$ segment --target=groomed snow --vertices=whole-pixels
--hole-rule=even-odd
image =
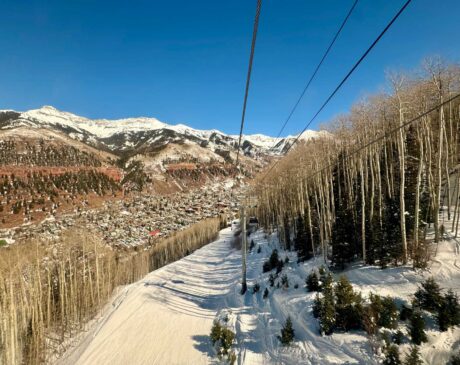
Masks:
[[[236,333],[237,339],[235,350],[238,356],[238,364],[377,364],[381,357],[373,355],[366,335],[362,331],[339,333],[323,337],[318,334],[318,322],[310,315],[315,293],[307,293],[304,286],[305,278],[312,268],[321,264],[320,258],[298,265],[294,253],[280,252],[281,257],[289,256],[290,262],[282,271],[288,275],[290,285],[289,289],[277,289],[268,287],[268,273],[262,273],[262,263],[278,244],[276,236],[267,236],[260,231],[251,236],[249,240],[254,240],[256,246],[248,256],[248,291],[244,296],[240,296],[240,252],[231,247],[232,234],[228,228],[221,232],[219,239],[183,259],[149,274],[143,279],[122,289],[78,346],[69,352],[58,364],[121,364],[207,364],[216,362],[208,337],[214,317],[228,316],[230,325]],[[409,267],[390,268],[383,270],[376,267],[356,266],[344,272],[355,288],[365,295],[370,292],[391,296],[400,301],[409,301],[418,284],[432,274],[443,288],[453,288],[458,294],[460,287],[460,266],[458,262],[458,245],[453,239],[439,243],[436,257],[428,271],[414,271]],[[455,346],[458,352],[460,341],[460,328],[455,328],[443,333],[433,330],[427,331],[429,341],[420,348],[427,364],[445,364]],[[292,316],[296,337],[294,345],[288,348],[281,347],[276,337],[288,315]],[[256,281],[261,285],[260,293],[252,294],[251,290]],[[270,291],[268,299],[262,299],[262,293],[266,286]],[[408,344],[401,346],[403,359],[408,348]],[[256,253],[259,246],[262,253]]]

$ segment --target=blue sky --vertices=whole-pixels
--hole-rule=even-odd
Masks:
[[[228,133],[238,133],[256,0],[138,1],[52,0],[46,1],[3,0],[0,27],[0,109],[25,110],[47,105],[92,118],[119,118],[131,116],[152,116],[170,124],[183,123],[202,129],[216,128]],[[264,0],[262,10],[247,112],[245,132],[276,135],[329,42],[354,0],[327,0],[317,1],[295,0]],[[460,4],[458,0],[414,0],[320,117],[312,128],[349,109],[352,103],[365,95],[383,89],[386,69],[414,69],[425,56],[438,54],[455,61],[460,59],[460,23],[458,19]],[[341,79],[404,2],[400,0],[360,0],[348,23],[299,108],[292,118],[284,134],[293,134],[302,128]]]

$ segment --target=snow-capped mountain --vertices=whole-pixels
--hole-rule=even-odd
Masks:
[[[7,110],[0,110],[0,130],[24,127],[38,129],[49,129],[63,133],[74,139],[92,146],[117,154],[129,153],[130,154],[155,152],[171,144],[194,144],[213,151],[234,151],[238,143],[238,135],[228,135],[217,130],[197,130],[182,124],[170,125],[162,122],[155,118],[139,117],[114,120],[100,119],[93,120],[70,113],[58,110],[51,106],[45,106],[39,109],[22,112]],[[242,149],[245,156],[254,157],[262,154],[269,155],[279,155],[284,153],[288,145],[294,140],[295,136],[290,136],[283,138],[275,138],[259,134],[245,135],[242,141]],[[319,136],[324,132],[306,131],[300,139],[311,139]]]

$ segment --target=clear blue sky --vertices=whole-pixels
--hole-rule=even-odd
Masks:
[[[0,40],[0,109],[25,110],[47,105],[92,118],[119,118],[131,116],[151,116],[172,124],[183,123],[202,129],[216,128],[229,133],[238,133],[256,0],[215,1],[97,0],[3,0],[1,8]],[[353,0],[264,0],[260,23],[245,129],[246,133],[276,134]],[[367,93],[379,90],[384,84],[384,72],[388,69],[413,69],[425,56],[439,54],[456,61],[460,59],[460,2],[456,0],[414,0],[409,7],[319,118],[318,122],[326,121],[336,114],[347,111],[352,103]],[[285,134],[299,131],[339,81],[404,2],[400,0],[360,0],[351,18],[318,76],[286,130]]]

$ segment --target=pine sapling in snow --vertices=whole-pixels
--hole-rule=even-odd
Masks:
[[[412,347],[411,345],[410,351],[406,358],[404,362],[404,365],[423,365],[423,362],[420,356],[420,352],[419,351],[418,346],[413,345]]]
[[[449,327],[456,326],[460,324],[460,307],[457,295],[450,289],[443,298],[441,305],[438,309],[437,317],[437,322],[441,331],[448,331]]]
[[[320,287],[319,282],[319,278],[317,273],[313,270],[308,276],[306,280],[306,285],[309,292],[318,291],[319,291]]]
[[[278,338],[282,344],[282,345],[287,346],[288,346],[293,342],[295,334],[290,316],[289,315],[282,329],[281,330],[281,334]]]
[[[423,342],[427,342],[427,337],[425,331],[425,322],[421,312],[417,311],[415,311],[412,316],[410,320],[410,333],[412,341],[414,344],[419,345]]]
[[[415,298],[414,305],[419,307],[419,308],[427,310],[431,312],[436,312],[442,304],[443,298],[441,293],[441,289],[438,283],[432,277],[427,279],[417,291],[415,294]]]
[[[391,345],[386,348],[385,354],[385,358],[382,364],[385,365],[400,365],[402,364],[399,356],[399,350],[397,346],[395,345]]]

